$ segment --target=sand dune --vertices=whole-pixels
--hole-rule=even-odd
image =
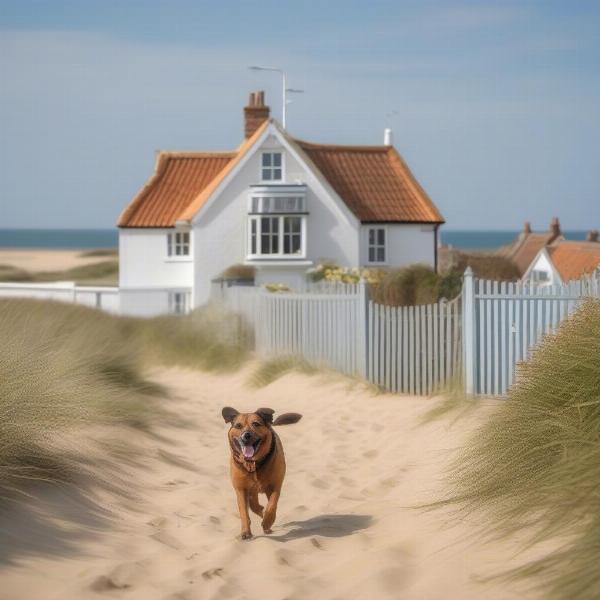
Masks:
[[[91,509],[82,498],[64,497],[34,507],[43,513],[36,522],[21,523],[16,513],[3,520],[2,527],[13,535],[12,544],[0,554],[0,597],[6,600],[120,598],[136,600],[253,599],[273,600],[342,599],[485,599],[535,598],[535,594],[504,584],[478,584],[478,579],[510,564],[515,548],[512,542],[482,546],[476,538],[472,522],[454,523],[446,512],[422,512],[410,507],[443,496],[443,479],[450,456],[473,425],[487,414],[484,407],[453,423],[447,419],[420,426],[418,417],[431,407],[432,400],[388,395],[375,396],[342,380],[326,383],[318,377],[291,374],[258,391],[245,386],[248,371],[222,376],[164,369],[154,377],[171,388],[175,397],[169,401],[187,427],[163,426],[154,438],[138,434],[143,448],[139,464],[128,467],[134,498],[117,500],[108,494],[96,499],[109,513]],[[285,448],[288,469],[273,535],[263,537],[258,518],[253,514],[253,541],[238,541],[239,519],[228,475],[227,427],[219,415],[223,404],[246,410],[269,405],[277,411],[298,411],[305,416],[299,424],[278,428]]]
[[[0,265],[10,266],[17,269],[22,269],[31,272],[56,271],[62,271],[76,267],[87,265],[99,262],[103,260],[109,260],[105,257],[91,256],[82,256],[87,250],[43,249],[15,248],[0,248]]]

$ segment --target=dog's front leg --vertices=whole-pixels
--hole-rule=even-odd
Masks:
[[[252,537],[250,520],[248,506],[249,499],[247,490],[243,489],[236,489],[237,499],[241,522],[241,539],[248,539]]]
[[[265,534],[269,534],[272,533],[271,528],[275,520],[276,516],[277,505],[280,494],[280,490],[275,490],[270,493],[262,522],[262,527]]]

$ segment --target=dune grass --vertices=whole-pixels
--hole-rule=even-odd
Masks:
[[[434,396],[442,396],[436,402],[434,406],[424,413],[420,419],[420,424],[427,424],[440,419],[446,419],[453,415],[453,421],[457,421],[458,419],[474,410],[480,405],[480,401],[478,397],[467,395],[465,391],[463,382],[461,376],[455,376],[444,385],[434,391]]]
[[[600,587],[600,427],[600,300],[590,300],[562,325],[556,334],[547,337],[528,362],[521,364],[517,379],[506,400],[484,426],[475,433],[455,464],[452,482],[453,496],[441,504],[453,504],[468,512],[482,510],[488,518],[484,532],[493,538],[527,534],[527,545],[553,540],[558,548],[555,552],[502,575],[501,577],[531,577],[543,590],[546,598],[589,600],[597,598]]]
[[[94,437],[94,432],[131,427],[150,432],[155,422],[169,417],[166,391],[146,377],[147,368],[158,364],[179,365],[196,368],[233,369],[249,354],[250,340],[243,323],[217,309],[199,309],[184,317],[164,317],[146,320],[118,317],[82,306],[46,301],[7,299],[0,301],[0,478],[0,501],[27,492],[32,482],[66,482],[85,472],[89,466],[83,441]],[[114,448],[122,452],[122,445]]]
[[[290,355],[284,355],[262,360],[250,377],[249,384],[251,387],[258,388],[264,387],[291,372],[298,372],[308,375],[312,375],[319,372],[319,368],[313,365],[300,356]]]
[[[78,255],[83,258],[94,257],[109,257],[118,258],[118,248],[98,248],[100,249],[95,249],[83,251]]]

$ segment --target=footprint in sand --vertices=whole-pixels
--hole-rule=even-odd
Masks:
[[[327,489],[331,486],[330,485],[329,483],[321,479],[318,478],[311,481],[311,485],[319,489]]]
[[[168,523],[168,519],[164,517],[160,516],[157,516],[147,522],[147,524],[158,529],[161,529],[165,527]]]
[[[124,563],[117,566],[107,575],[103,575],[96,578],[90,585],[91,589],[98,592],[103,592],[121,589],[131,588],[135,582],[139,580],[145,576],[145,572],[139,563]]]
[[[224,568],[220,567],[216,567],[218,568],[209,569],[201,573],[203,579],[209,580],[214,578],[215,577],[222,577],[222,574],[224,570]]]
[[[314,538],[310,538],[311,545],[318,549],[322,550],[323,548],[322,544],[320,543],[318,539],[313,537]]]
[[[370,450],[363,452],[363,457],[371,459],[377,457],[379,453],[377,450],[373,449],[371,450]]]
[[[164,531],[159,531],[149,536],[149,537],[160,543],[161,543],[173,549],[178,550],[182,548],[183,544],[176,538],[168,533]]]

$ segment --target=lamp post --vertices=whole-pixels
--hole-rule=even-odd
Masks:
[[[287,91],[298,91],[296,90],[288,90],[287,85],[287,81],[285,72],[279,68],[263,66],[250,66],[249,69],[257,71],[272,71],[280,73],[282,77],[282,123],[284,130],[286,127],[286,118],[287,96]]]

